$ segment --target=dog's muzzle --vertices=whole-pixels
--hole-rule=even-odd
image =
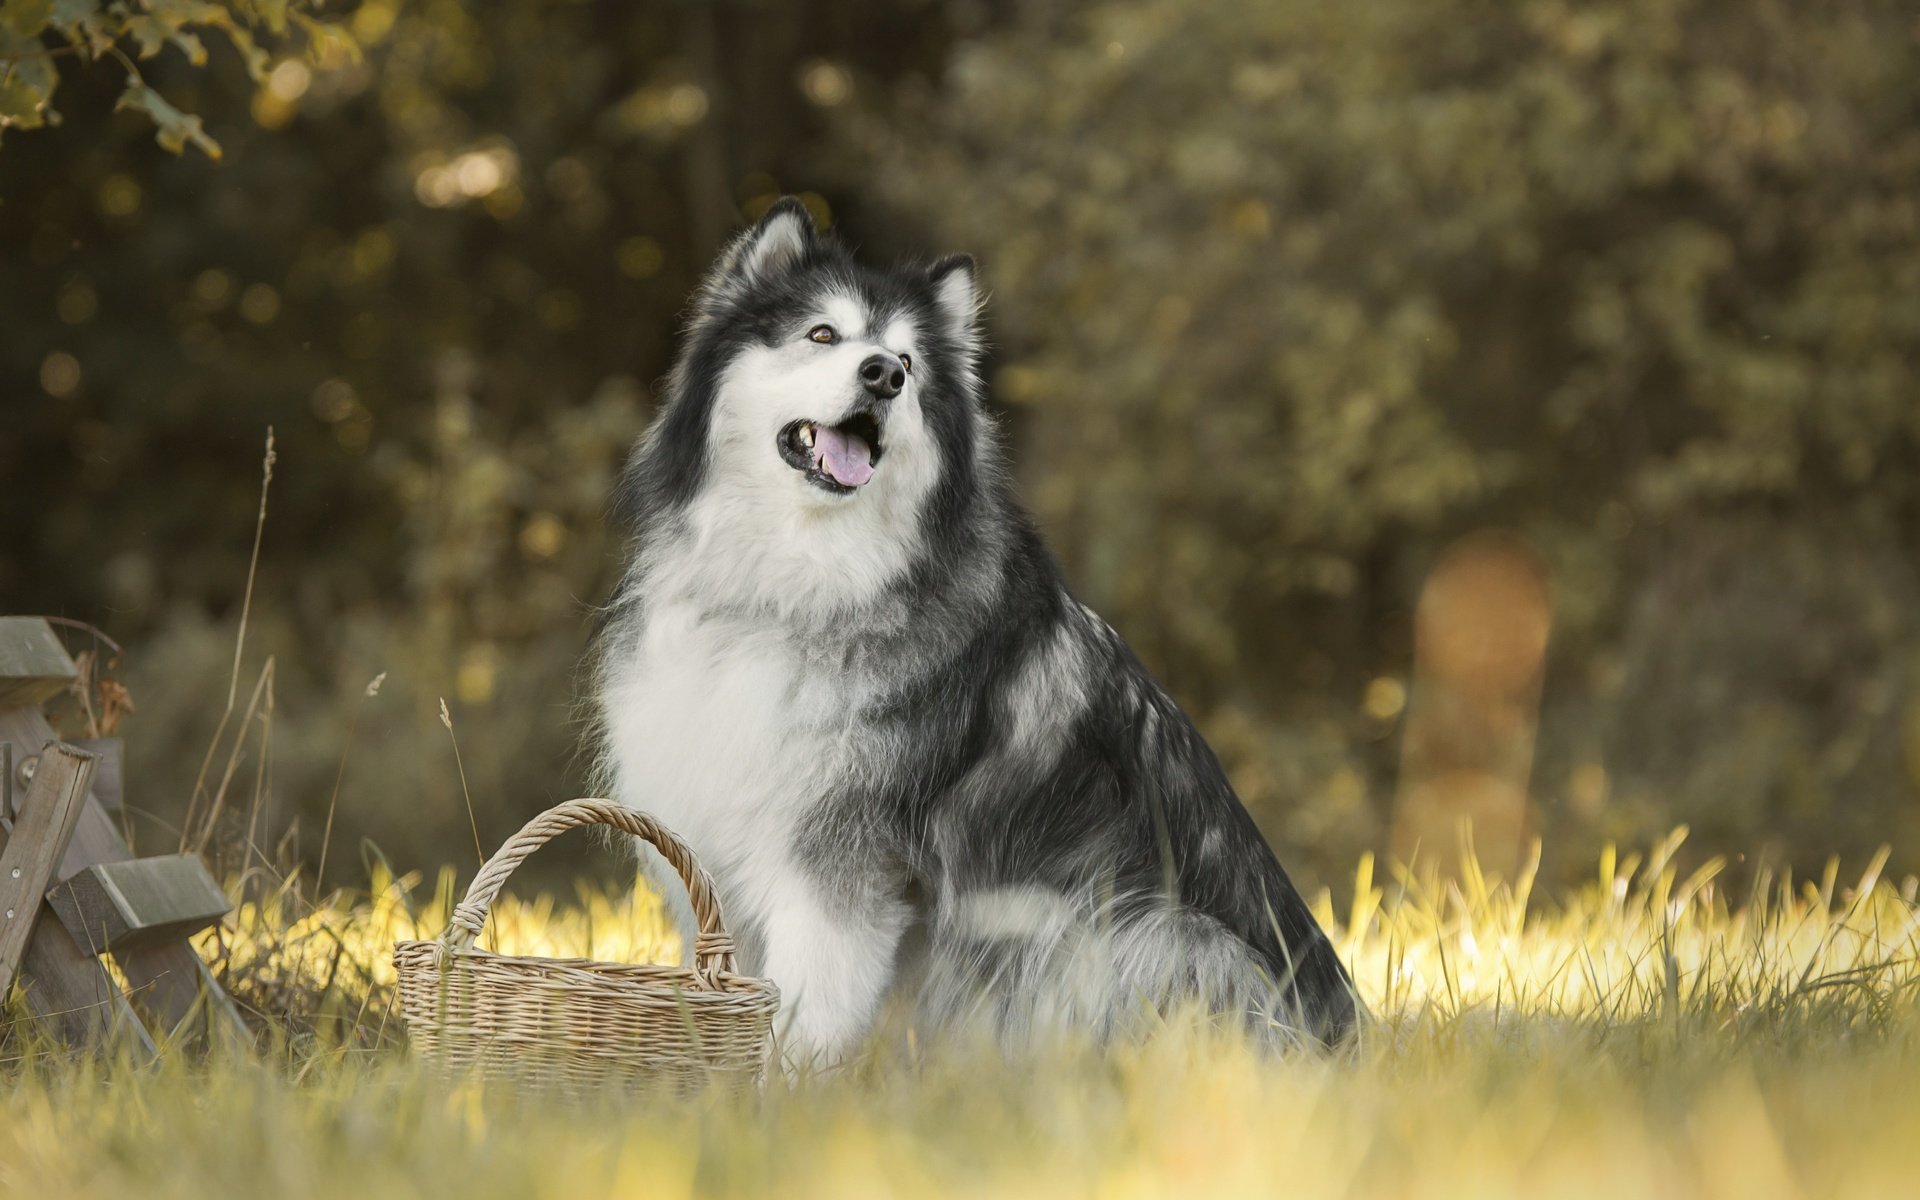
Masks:
[[[783,460],[817,486],[834,494],[849,495],[870,481],[883,455],[882,421],[887,401],[871,397],[841,422],[831,425],[812,420],[794,421],[782,429],[775,442]]]

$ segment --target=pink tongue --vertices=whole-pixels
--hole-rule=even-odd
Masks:
[[[856,435],[848,434],[824,425],[816,426],[815,450],[821,470],[840,485],[858,488],[872,477],[871,449],[863,439]]]

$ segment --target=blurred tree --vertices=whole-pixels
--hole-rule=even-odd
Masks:
[[[93,619],[129,643],[138,714],[126,724],[139,806],[177,818],[225,691],[267,423],[281,446],[248,670],[277,653],[273,784],[283,816],[305,815],[310,861],[353,711],[360,708],[330,860],[350,879],[363,834],[407,864],[471,853],[437,699],[451,702],[485,839],[575,789],[572,673],[614,556],[600,519],[607,487],[669,358],[682,300],[723,234],[788,189],[873,252],[972,249],[984,255],[1005,403],[1027,489],[1078,584],[1195,709],[1261,818],[1328,878],[1381,837],[1407,699],[1413,602],[1441,549],[1472,529],[1507,527],[1549,564],[1555,608],[1533,785],[1552,850],[1585,863],[1593,842],[1694,821],[1714,849],[1774,841],[1808,861],[1886,841],[1920,854],[1920,583],[1917,579],[1920,302],[1920,84],[1910,6],[1841,0],[1812,12],[1771,0],[1261,1],[1236,5],[724,0],[636,6],[616,0],[365,0],[337,15],[342,41],[295,31],[264,60],[208,37],[205,61],[164,38],[140,75],[227,151],[221,164],[155,147],[151,119],[113,112],[125,81],[105,64],[58,74],[63,124],[0,145],[0,457],[3,607]],[[60,47],[32,3],[5,0],[8,46]],[[55,0],[46,21],[95,7]]]
[[[278,653],[274,780],[282,818],[304,814],[311,862],[353,710],[365,705],[345,777],[330,863],[357,878],[356,840],[371,835],[402,864],[464,860],[465,816],[437,700],[452,704],[484,835],[496,841],[542,804],[577,793],[573,673],[615,556],[600,519],[615,470],[649,411],[647,382],[665,372],[684,298],[721,237],[783,190],[807,192],[824,220],[834,215],[810,169],[824,110],[848,101],[854,81],[937,74],[951,35],[991,16],[985,7],[865,3],[363,0],[340,19],[346,37],[260,62],[209,39],[204,66],[171,42],[140,69],[173,108],[198,113],[227,152],[220,164],[162,153],[141,121],[113,113],[119,81],[103,69],[65,74],[58,95],[66,123],[0,146],[0,408],[0,468],[9,537],[0,543],[0,608],[85,617],[126,642],[139,713],[125,728],[151,836],[179,817],[223,699],[257,498],[260,443],[271,422],[280,446],[245,684],[264,653]],[[378,671],[390,673],[378,698],[361,694]]]
[[[1598,836],[1642,836],[1678,819],[1709,826],[1720,848],[1750,849],[1765,838],[1812,860],[1890,840],[1920,853],[1920,634],[1913,557],[1920,531],[1920,84],[1911,4],[1849,0],[1808,9],[1774,0],[1282,1],[1223,5],[1123,0],[1081,10],[1045,5],[1005,31],[961,47],[942,86],[870,94],[846,128],[849,172],[948,244],[981,252],[1004,353],[995,391],[1013,410],[1029,492],[1081,586],[1207,720],[1244,789],[1279,831],[1341,863],[1380,835],[1409,649],[1410,601],[1442,546],[1474,527],[1507,526],[1540,548],[1553,568],[1557,610],[1536,790],[1554,816],[1550,845],[1582,861]]]

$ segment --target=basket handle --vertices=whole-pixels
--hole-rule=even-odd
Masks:
[[[562,803],[537,816],[503,844],[478,872],[462,902],[455,908],[442,941],[454,950],[469,948],[484,927],[491,906],[510,875],[531,854],[560,833],[587,824],[604,824],[650,842],[662,855],[686,885],[698,926],[693,958],[694,975],[709,988],[720,988],[719,975],[736,973],[735,946],[725,928],[712,880],[683,841],[645,814],[602,798],[583,798]]]

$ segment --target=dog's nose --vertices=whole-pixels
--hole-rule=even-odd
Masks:
[[[886,400],[898,396],[904,387],[906,373],[903,362],[895,356],[885,353],[879,353],[871,356],[863,362],[859,370],[859,377],[864,387],[878,399]]]

